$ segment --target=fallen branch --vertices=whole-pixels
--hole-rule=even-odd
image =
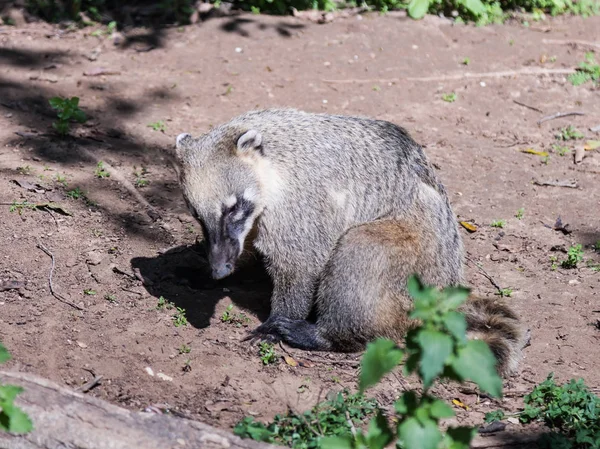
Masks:
[[[539,125],[547,121],[548,121],[564,117],[577,115],[578,116],[582,116],[586,114],[582,112],[578,112],[574,111],[575,112],[559,112],[542,118],[536,123]]]
[[[600,43],[593,42],[589,41],[577,40],[565,40],[547,39],[543,39],[543,43],[547,44],[568,45],[573,45],[573,44],[591,47],[598,48],[600,48]]]
[[[501,288],[492,277],[492,276],[487,273],[480,264],[477,263],[472,259],[468,256],[466,256],[466,260],[475,266],[481,273],[484,277],[486,277],[497,290],[499,291],[503,290]]]
[[[154,220],[160,219],[160,215],[156,209],[146,200],[126,177],[122,175],[120,171],[110,165],[109,163],[102,161],[104,170],[108,172],[112,178],[118,181],[136,200],[146,208],[146,213]],[[97,164],[101,160],[91,152],[84,148],[80,148],[80,151],[85,153],[85,155]]]
[[[65,298],[54,290],[53,285],[53,274],[55,267],[55,258],[53,253],[47,248],[38,240],[37,247],[47,254],[51,259],[51,266],[48,278],[49,288],[51,293],[55,298],[64,303],[78,310],[84,310],[84,308],[72,302]]]
[[[544,112],[537,108],[526,104],[518,101],[517,100],[513,100],[514,103],[521,106],[525,107],[531,110],[535,111],[539,113],[543,113]]]
[[[533,184],[541,186],[551,186],[558,187],[573,188],[577,188],[578,186],[576,181],[572,180],[568,180],[558,181],[560,180],[552,181],[539,181],[535,180],[534,179]]]
[[[130,411],[94,397],[62,387],[45,379],[25,373],[7,372],[0,372],[0,382],[17,385],[24,387],[24,392],[18,396],[16,403],[33,419],[34,431],[23,436],[0,432],[0,448],[35,449],[53,449],[76,448],[97,449],[129,449],[140,448],[147,449],[184,448],[207,449],[276,449],[275,446],[250,440],[243,440],[226,431],[218,429],[203,423],[164,414]]]
[[[335,80],[323,79],[322,81],[326,83],[339,84],[381,83],[379,84],[392,83],[396,83],[402,81],[420,81],[424,82],[439,81],[448,81],[468,79],[493,78],[520,76],[555,75],[566,75],[575,73],[575,69],[554,69],[532,68],[525,69],[493,72],[473,73],[469,72],[452,75],[446,75],[427,77],[412,77],[381,79],[351,79]]]
[[[78,390],[82,392],[82,393],[86,393],[95,387],[100,384],[100,382],[103,378],[103,376],[99,375],[101,376],[96,376],[90,381],[78,388]]]

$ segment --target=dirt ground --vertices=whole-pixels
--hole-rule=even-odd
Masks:
[[[90,36],[90,29],[68,33],[40,22],[0,29],[0,279],[17,281],[16,288],[0,292],[0,339],[14,355],[9,368],[40,375],[76,388],[100,375],[102,382],[88,393],[132,409],[159,408],[228,429],[247,414],[266,420],[290,407],[304,411],[330,390],[356,386],[358,356],[287,351],[304,366],[263,366],[255,347],[241,341],[246,332],[268,316],[269,282],[260,267],[250,267],[219,283],[210,280],[195,240],[200,228],[187,213],[169,158],[176,135],[184,131],[197,135],[239,113],[256,108],[286,106],[319,112],[366,115],[399,123],[410,131],[439,169],[459,219],[472,221],[480,227],[472,234],[462,229],[469,257],[468,282],[482,294],[493,295],[495,289],[473,262],[478,262],[501,287],[514,290],[509,300],[532,331],[520,374],[506,383],[505,408],[515,411],[523,394],[554,371],[560,381],[582,376],[590,387],[600,386],[599,273],[586,265],[600,261],[592,246],[600,237],[600,154],[588,150],[582,164],[574,164],[573,151],[586,140],[565,142],[572,152],[564,157],[552,151],[548,160],[521,150],[551,151],[558,130],[572,124],[590,139],[600,139],[589,128],[600,125],[600,90],[589,84],[573,88],[564,74],[529,74],[522,71],[574,68],[600,41],[600,18],[559,18],[525,27],[517,23],[483,28],[455,25],[433,16],[417,23],[397,15],[364,14],[322,25],[298,19],[247,15],[209,19],[196,25],[159,31],[137,30],[116,46],[111,38]],[[50,126],[55,116],[47,101],[54,95],[77,96],[90,121],[72,127],[72,138],[58,139]],[[448,399],[458,398],[472,408],[457,410],[459,422],[478,422],[496,405],[450,386],[437,390]],[[565,260],[564,249],[577,242],[584,245],[584,262],[576,269],[552,269],[551,255]],[[413,380],[390,375],[374,393],[387,406]],[[73,215],[29,209],[9,212],[11,202],[57,202]],[[156,309],[160,296],[185,309],[189,326],[174,327],[174,309]],[[220,321],[229,303],[251,319],[244,327]],[[542,116],[572,110],[586,113],[536,124]],[[533,181],[576,180],[577,188],[535,185]],[[54,256],[53,289],[72,306],[51,295],[48,282],[52,259],[40,246]],[[567,234],[549,228],[559,216],[573,233]],[[96,177],[97,161],[106,162],[111,177]],[[467,73],[515,71],[512,76],[471,76]],[[41,184],[34,192],[15,184],[14,180]],[[456,102],[442,101],[443,93],[456,92]],[[86,196],[72,199],[66,193],[78,188]],[[507,220],[503,229],[489,226],[496,219]],[[166,126],[162,132],[147,125],[160,121]],[[142,199],[153,205],[149,214]],[[183,344],[192,350],[180,355]],[[514,216],[523,207],[522,220]],[[148,185],[135,187],[142,178]]]

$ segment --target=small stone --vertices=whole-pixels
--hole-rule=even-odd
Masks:
[[[154,376],[154,373],[151,367],[146,367],[145,370],[150,376]]]

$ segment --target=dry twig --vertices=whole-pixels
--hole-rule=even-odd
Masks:
[[[57,299],[62,302],[78,310],[84,310],[84,308],[72,302],[65,298],[54,290],[53,285],[53,274],[55,266],[55,258],[52,252],[47,248],[38,240],[37,247],[47,254],[51,259],[51,266],[48,278],[49,286],[51,294]]]
[[[482,275],[488,279],[495,288],[500,292],[501,288],[492,277],[492,276],[487,273],[482,267],[481,265],[476,262],[468,256],[466,256],[466,260],[474,265],[480,271]]]
[[[496,78],[520,76],[555,75],[566,75],[575,73],[575,69],[553,69],[531,68],[526,69],[491,72],[474,73],[469,72],[451,75],[445,75],[426,77],[412,77],[381,79],[346,79],[338,80],[324,79],[322,82],[334,84],[343,84],[378,83],[382,84],[391,83],[395,83],[403,81],[419,81],[423,82],[460,80],[467,79]]]
[[[576,115],[581,116],[585,115],[585,113],[581,112],[574,111],[572,112],[559,112],[542,118],[536,123],[539,125],[547,121],[548,121],[564,117]]]
[[[539,113],[543,113],[543,111],[537,108],[526,104],[516,100],[514,100],[512,101],[516,104],[524,107],[537,112]]]

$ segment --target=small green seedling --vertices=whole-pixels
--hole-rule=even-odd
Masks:
[[[263,364],[266,365],[277,363],[276,362],[278,358],[273,344],[266,342],[261,342],[259,346],[259,356]]]
[[[83,123],[87,121],[87,117],[83,111],[79,107],[79,98],[77,97],[66,98],[58,97],[52,97],[49,101],[51,107],[57,111],[58,121],[53,122],[52,126],[60,135],[64,136],[69,133],[70,122],[75,121],[79,123]]]
[[[570,247],[567,254],[567,259],[566,259],[560,263],[563,268],[570,269],[576,268],[579,262],[583,261],[583,250],[581,244],[577,244]]]
[[[116,303],[117,300],[115,295],[113,294],[107,294],[104,296],[104,300],[105,299],[111,303]]]
[[[600,240],[599,240],[593,245],[593,249],[596,251],[599,251],[600,253]]]
[[[453,92],[451,93],[446,93],[442,95],[442,99],[443,101],[451,103],[455,102],[457,98],[457,94]]]
[[[524,215],[524,208],[519,208],[521,209],[518,209],[515,215],[515,217],[519,220],[523,219]]]
[[[12,385],[8,385],[0,383],[0,431],[4,432],[19,433],[27,433],[33,430],[33,425],[31,420],[27,414],[14,404],[15,397],[25,390],[21,387]],[[11,356],[5,347],[0,342],[0,364],[10,360]]]
[[[149,180],[146,179],[146,175],[148,174],[148,170],[146,168],[142,167],[140,171],[137,171],[135,165],[133,174],[136,178],[134,182],[134,184],[137,188],[141,188],[146,186],[149,184]]]
[[[101,28],[90,33],[91,36],[96,37],[109,36],[113,34],[116,31],[117,27],[117,22],[115,21],[110,21],[107,26],[105,30]]]
[[[156,309],[159,310],[165,309],[170,310],[174,308],[174,304],[166,299],[162,296],[160,296],[157,303]]]
[[[495,220],[489,225],[492,227],[500,228],[504,228],[506,224],[506,220],[499,219],[501,220]]]
[[[95,176],[99,178],[105,178],[110,177],[110,173],[105,170],[104,168],[104,164],[102,161],[98,161],[96,169],[95,172]]]
[[[176,307],[176,312],[173,316],[172,318],[174,326],[177,327],[187,326],[188,325],[188,321],[185,314],[186,313],[185,309],[184,309],[180,307]]]
[[[11,212],[11,213],[16,211],[19,215],[22,215],[23,210],[27,209],[31,210],[35,210],[37,209],[37,205],[33,203],[30,203],[26,201],[20,202],[13,201],[9,208],[9,212]]]
[[[85,199],[85,194],[80,188],[76,187],[76,188],[71,190],[66,193],[67,196],[73,199]]]
[[[584,135],[578,130],[571,125],[568,126],[560,130],[559,134],[555,135],[556,139],[564,141],[575,140],[584,138]]]
[[[381,90],[380,86],[376,85],[375,84],[372,88],[372,90],[377,92]]]
[[[179,348],[179,354],[187,354],[191,352],[191,347],[185,344],[181,344],[183,345]]]
[[[509,288],[500,288],[495,294],[500,296],[503,297],[511,297],[513,292],[513,290]]]
[[[87,295],[92,296],[97,294],[97,292],[95,290],[91,289],[84,289],[84,294]]]
[[[569,154],[570,153],[570,149],[566,146],[561,145],[557,144],[553,144],[552,149],[553,147],[554,152],[555,152],[560,156],[564,156]]]
[[[499,409],[491,412],[486,412],[484,420],[486,423],[490,423],[496,421],[500,421],[504,419],[505,415],[504,411]]]
[[[462,64],[466,66],[468,66],[470,63],[470,59],[469,57],[465,57],[462,61]]]
[[[182,368],[183,371],[186,372],[192,372],[191,359],[186,359],[185,363],[184,361],[184,365]]]
[[[224,323],[234,324],[238,327],[245,326],[251,321],[243,312],[237,313],[233,313],[233,304],[230,304],[223,313],[220,320]]]
[[[61,175],[57,173],[55,178],[57,182],[61,184],[65,187],[67,187],[68,184],[67,183],[66,177],[65,175]]]
[[[33,170],[31,166],[27,165],[23,167],[17,167],[17,169],[16,169],[19,174],[26,176],[31,174]]]
[[[597,86],[600,82],[600,65],[596,63],[593,52],[588,52],[585,56],[585,61],[580,63],[576,73],[569,75],[569,80],[573,86],[578,86],[586,83],[591,81]]]
[[[553,255],[551,257],[550,255],[551,269],[553,271],[555,271],[558,267],[558,257]]]
[[[166,126],[163,121],[156,121],[158,122],[151,123],[147,125],[147,126],[151,128],[155,131],[163,132],[166,130]]]

